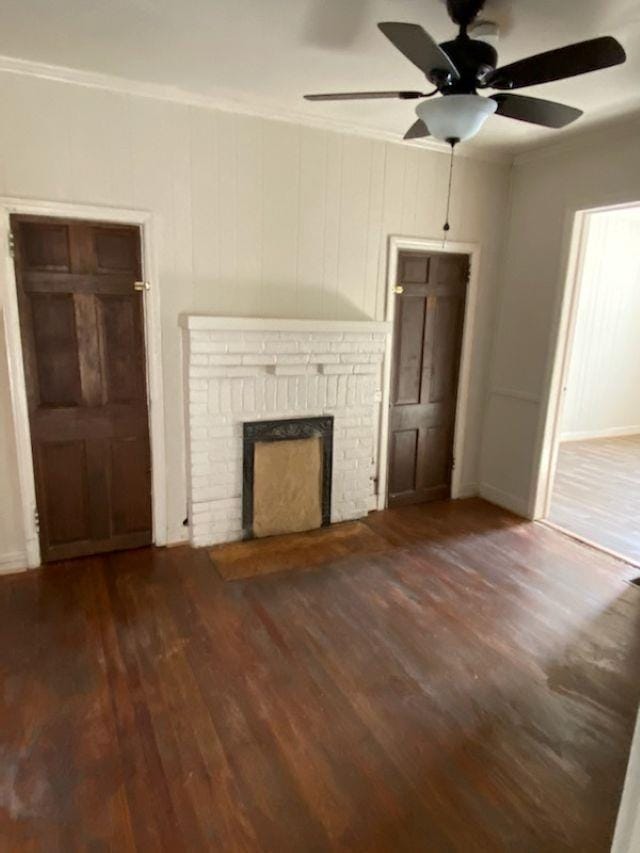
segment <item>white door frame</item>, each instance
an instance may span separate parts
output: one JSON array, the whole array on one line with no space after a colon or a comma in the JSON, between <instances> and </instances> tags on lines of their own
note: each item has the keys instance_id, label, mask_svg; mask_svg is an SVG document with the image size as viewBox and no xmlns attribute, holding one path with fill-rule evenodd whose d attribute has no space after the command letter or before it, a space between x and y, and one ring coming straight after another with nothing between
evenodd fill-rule
<instances>
[{"instance_id":1,"label":"white door frame","mask_svg":"<svg viewBox=\"0 0 640 853\"><path fill-rule=\"evenodd\" d=\"M10 217L12 213L120 223L140 226L141 237L143 278L151 284L150 289L143 291L150 440L152 465L152 500L153 540L156 545L165 545L167 540L165 447L160 309L155 254L157 243L154 215L146 211L5 197L0 197L0 238L6 248L4 265L0 265L0 303L3 307L12 411L15 431L20 498L25 536L27 568L40 566L41 558L36 516L35 482L17 297L14 261L9 251Z\"/></svg>"},{"instance_id":2,"label":"white door frame","mask_svg":"<svg viewBox=\"0 0 640 853\"><path fill-rule=\"evenodd\" d=\"M387 291L385 320L391 324L391 332L387 337L386 349L383 369L382 406L379 453L377 509L384 509L387 505L389 424L395 311L395 291L400 251L465 254L469 256L470 268L467 286L454 432L454 454L455 464L452 472L451 499L470 496L463 492L462 475L468 404L471 361L475 324L477 294L480 260L480 245L475 243L453 242L415 237L391 236L389 240L387 277L386 281Z\"/></svg>"},{"instance_id":3,"label":"white door frame","mask_svg":"<svg viewBox=\"0 0 640 853\"><path fill-rule=\"evenodd\" d=\"M630 755L617 818L611 853L636 853L640 848L640 713L636 720L636 724L630 751Z\"/></svg>"},{"instance_id":4,"label":"white door frame","mask_svg":"<svg viewBox=\"0 0 640 853\"><path fill-rule=\"evenodd\" d=\"M536 457L538 466L533 479L530 517L535 520L545 519L549 513L560 441L561 421L578 313L590 219L595 214L638 207L640 202L625 202L604 206L578 209L568 212L565 233L562 270L553 355L546 385L541 398L542 405L546 405L543 428Z\"/></svg>"}]
</instances>

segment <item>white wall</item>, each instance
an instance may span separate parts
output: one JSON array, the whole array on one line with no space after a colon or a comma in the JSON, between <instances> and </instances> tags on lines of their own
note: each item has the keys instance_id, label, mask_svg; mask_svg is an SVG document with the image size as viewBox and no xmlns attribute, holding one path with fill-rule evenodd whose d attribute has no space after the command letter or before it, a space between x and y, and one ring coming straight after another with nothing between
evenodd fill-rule
<instances>
[{"instance_id":1,"label":"white wall","mask_svg":"<svg viewBox=\"0 0 640 853\"><path fill-rule=\"evenodd\" d=\"M409 146L40 79L0 73L0 195L151 210L158 218L160 239L157 248L162 317L169 542L183 538L186 501L179 312L194 311L236 315L383 319L387 237L392 234L437 238L441 234L447 178L447 155ZM489 340L495 302L498 260L511 172L507 165L460 157L457 164L450 239L483 244L469 416L468 444L463 459L463 481L471 490L477 480L477 458ZM5 433L0 444L0 510L0 555L23 550L23 533L15 512L18 495L12 459L14 440L7 432L10 398L0 358L0 405Z\"/></svg>"},{"instance_id":2,"label":"white wall","mask_svg":"<svg viewBox=\"0 0 640 853\"><path fill-rule=\"evenodd\" d=\"M616 824L612 847L612 853L636 853L640 848L640 713L637 718L630 753L620 806Z\"/></svg>"},{"instance_id":3,"label":"white wall","mask_svg":"<svg viewBox=\"0 0 640 853\"><path fill-rule=\"evenodd\" d=\"M575 210L640 200L640 125L637 119L609 130L590 133L578 141L516 161L497 325L494 338L489 394L484 428L481 476L483 493L491 499L522 514L533 512L542 437L546 413L546 390L553 361L565 278L563 266L568 255L569 233Z\"/></svg>"},{"instance_id":4,"label":"white wall","mask_svg":"<svg viewBox=\"0 0 640 853\"><path fill-rule=\"evenodd\" d=\"M9 405L8 390L9 376L6 352L4 318L0 309L0 573L24 566L24 538L22 532L22 517L18 500L18 473L16 465L12 415Z\"/></svg>"},{"instance_id":5,"label":"white wall","mask_svg":"<svg viewBox=\"0 0 640 853\"><path fill-rule=\"evenodd\" d=\"M565 440L635 433L640 433L640 339L638 334L640 314L640 215L626 210L593 214L588 218L584 262L579 288L579 300L562 416L561 438Z\"/></svg>"}]
</instances>

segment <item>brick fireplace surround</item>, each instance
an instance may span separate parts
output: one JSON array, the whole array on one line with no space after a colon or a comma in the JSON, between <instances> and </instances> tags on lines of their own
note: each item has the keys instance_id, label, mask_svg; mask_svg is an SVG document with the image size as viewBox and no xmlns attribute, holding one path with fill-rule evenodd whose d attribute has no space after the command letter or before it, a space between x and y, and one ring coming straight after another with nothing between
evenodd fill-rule
<instances>
[{"instance_id":1,"label":"brick fireplace surround","mask_svg":"<svg viewBox=\"0 0 640 853\"><path fill-rule=\"evenodd\" d=\"M242 428L243 422L333 415L334 421L333 468L331 522L360 518L375 506L375 464L380 408L382 364L391 327L386 323L363 321L326 321L216 317L189 315L181 318L185 364L186 416L189 515L191 544L198 546L237 540L242 537Z\"/></svg>"}]
</instances>

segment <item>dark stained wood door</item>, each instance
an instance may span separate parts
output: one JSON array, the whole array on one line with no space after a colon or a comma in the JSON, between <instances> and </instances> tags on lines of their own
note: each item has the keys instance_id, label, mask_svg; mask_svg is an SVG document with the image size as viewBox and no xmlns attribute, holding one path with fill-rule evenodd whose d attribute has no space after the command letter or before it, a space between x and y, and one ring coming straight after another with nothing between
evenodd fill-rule
<instances>
[{"instance_id":1,"label":"dark stained wood door","mask_svg":"<svg viewBox=\"0 0 640 853\"><path fill-rule=\"evenodd\" d=\"M149 544L152 540L150 458L142 294L133 288L141 274L139 229L132 226L12 215L17 287L33 453L42 560L47 561Z\"/></svg>"},{"instance_id":2,"label":"dark stained wood door","mask_svg":"<svg viewBox=\"0 0 640 853\"><path fill-rule=\"evenodd\" d=\"M395 309L394 350L391 394L388 496L389 506L449 498L450 494L456 402L469 261L468 256L452 254L401 253L399 257Z\"/></svg>"}]
</instances>

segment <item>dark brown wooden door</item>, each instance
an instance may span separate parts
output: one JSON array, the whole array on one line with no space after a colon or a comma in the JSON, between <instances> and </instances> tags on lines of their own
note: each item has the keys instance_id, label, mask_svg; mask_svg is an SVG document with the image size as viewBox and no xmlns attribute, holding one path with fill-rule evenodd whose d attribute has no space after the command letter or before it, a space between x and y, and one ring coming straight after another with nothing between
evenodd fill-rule
<instances>
[{"instance_id":1,"label":"dark brown wooden door","mask_svg":"<svg viewBox=\"0 0 640 853\"><path fill-rule=\"evenodd\" d=\"M150 461L142 294L133 288L140 275L140 236L137 227L12 215L18 297L33 452L42 560L46 561L143 545L151 542Z\"/></svg>"},{"instance_id":2,"label":"dark brown wooden door","mask_svg":"<svg viewBox=\"0 0 640 853\"><path fill-rule=\"evenodd\" d=\"M394 355L391 392L388 501L390 506L449 498L450 494L456 402L469 261L467 256L451 254L400 253L398 265L398 277L395 300Z\"/></svg>"}]
</instances>

